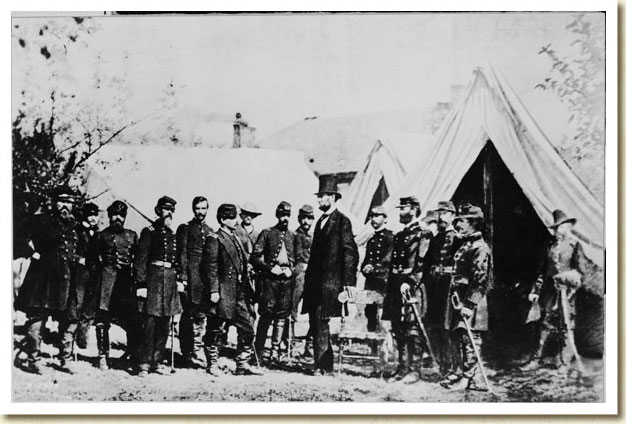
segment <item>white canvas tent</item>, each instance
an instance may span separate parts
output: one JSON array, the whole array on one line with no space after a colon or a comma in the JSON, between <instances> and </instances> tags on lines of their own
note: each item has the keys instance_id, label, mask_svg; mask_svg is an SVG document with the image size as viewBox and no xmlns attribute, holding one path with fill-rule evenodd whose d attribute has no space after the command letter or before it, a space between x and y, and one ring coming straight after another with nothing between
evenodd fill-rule
<instances>
[{"instance_id":1,"label":"white canvas tent","mask_svg":"<svg viewBox=\"0 0 626 424\"><path fill-rule=\"evenodd\" d=\"M87 195L95 197L94 202L104 209L115 199L123 200L130 206L126 227L139 231L150 223L147 219L155 219L154 207L158 198L164 195L170 196L178 202L173 221L174 227L192 218L191 202L194 197L200 195L208 197L210 208L207 218L209 225L216 228L215 212L219 204L228 202L240 205L246 202L254 202L264 213L253 222L259 230L275 223L274 211L281 199L292 203L292 228L297 227L296 212L305 202L316 206L315 193L318 187L317 179L308 167L300 153L260 149L232 149L155 146L107 146L91 159L87 171Z\"/></svg>"},{"instance_id":2,"label":"white canvas tent","mask_svg":"<svg viewBox=\"0 0 626 424\"><path fill-rule=\"evenodd\" d=\"M534 339L524 324L528 306L525 289L536 278L546 243L550 236L548 229L553 222L553 211L558 208L578 220L574 230L588 259L584 285L577 298L578 311L576 336L579 349L588 354L601 355L603 351L604 238L603 207L565 162L542 131L511 87L493 66L476 69L467 93L446 118L437 135L437 145L425 166L415 166L384 205L391 211L390 224L398 221L393 207L401 196L415 195L421 200L423 211L434 209L439 201L452 199L458 202L470 197L484 208L486 219L486 237L493 249L495 287L491 297L494 329L501 341L499 345L516 344L521 349L527 349Z\"/></svg>"},{"instance_id":3,"label":"white canvas tent","mask_svg":"<svg viewBox=\"0 0 626 424\"><path fill-rule=\"evenodd\" d=\"M487 69L476 69L469 89L462 102L455 107L440 129L436 148L425 167L417 166L413 168L399 188L386 203L388 207L393 205L401 195L417 195L422 203L422 210L433 209L439 200L451 199L465 175L476 160L488 141L492 143L496 150L530 202L541 221L547 226L553 224L552 211L559 208L579 220L574 231L579 237L587 255L596 265L603 266L604 252L603 207L562 159L510 86L492 66Z\"/></svg>"}]
</instances>

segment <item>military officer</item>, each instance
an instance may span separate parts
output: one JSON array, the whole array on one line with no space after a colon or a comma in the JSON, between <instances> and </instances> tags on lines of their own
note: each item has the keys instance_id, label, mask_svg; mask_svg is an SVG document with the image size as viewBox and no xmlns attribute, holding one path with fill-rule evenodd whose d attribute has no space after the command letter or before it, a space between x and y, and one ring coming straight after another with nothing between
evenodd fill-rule
<instances>
[{"instance_id":1,"label":"military officer","mask_svg":"<svg viewBox=\"0 0 626 424\"><path fill-rule=\"evenodd\" d=\"M158 217L154 224L143 229L140 235L135 260L135 267L138 297L144 300L142 310L145 315L142 341L144 345L140 357L139 376L145 376L150 371L164 375L168 371L160 361L164 357L170 321L174 315L181 313L182 309L179 294L184 288L181 282L177 281L177 274L181 272L177 260L177 251L176 238L171 228L172 215L175 211L176 201L170 197L164 196L159 199L155 208L155 212Z\"/></svg>"},{"instance_id":2,"label":"military officer","mask_svg":"<svg viewBox=\"0 0 626 424\"><path fill-rule=\"evenodd\" d=\"M53 189L51 212L34 216L20 243L20 252L31 259L31 263L17 297L15 304L16 309L24 312L27 316L27 334L22 343L21 349L26 355L25 367L31 372L42 373L47 369L43 366L40 354L42 324L50 315L59 322L59 329L62 336L58 344L59 352L58 356L61 366L70 372L74 369L71 360L75 334L79 324L78 308L74 276L75 266L78 260L77 250L78 238L73 210L76 195L67 185Z\"/></svg>"},{"instance_id":3,"label":"military officer","mask_svg":"<svg viewBox=\"0 0 626 424\"><path fill-rule=\"evenodd\" d=\"M241 222L236 225L235 234L243 244L247 259L249 260L258 237L260 233L255 228L252 221L262 214L262 213L254 203L246 202L240 208L240 216Z\"/></svg>"},{"instance_id":4,"label":"military officer","mask_svg":"<svg viewBox=\"0 0 626 424\"><path fill-rule=\"evenodd\" d=\"M374 291L384 296L389 275L389 269L393 246L393 232L386 228L387 214L383 207L379 206L371 209L370 214L370 224L374 230L372 237L367 241L365 257L361 266L361 271L365 278L364 289ZM368 321L367 325L368 331L376 331L378 324L378 305L371 304L366 306L364 311Z\"/></svg>"},{"instance_id":5,"label":"military officer","mask_svg":"<svg viewBox=\"0 0 626 424\"><path fill-rule=\"evenodd\" d=\"M418 220L421 211L418 199L414 196L400 198L399 211L400 222L405 225L404 229L394 235L392 256L390 265L391 271L383 306L383 319L391 321L391 330L397 345L398 353L398 367L395 373L391 376L390 381L400 381L407 384L414 383L420 379L422 355L425 345L425 336L422 332L414 312L416 309L422 319L425 313L427 300L422 282L424 258L428 249L432 236L431 232L422 228Z\"/></svg>"},{"instance_id":6,"label":"military officer","mask_svg":"<svg viewBox=\"0 0 626 424\"><path fill-rule=\"evenodd\" d=\"M254 328L255 315L252 299L254 295L253 288L248 280L246 256L241 243L234 233L237 222L237 207L232 204L223 204L218 207L217 218L220 227L217 232L209 235L205 244L201 265L201 274L207 286L209 295L205 302L208 313L205 346L207 361L207 372L215 376L222 375L217 363L219 355L219 344L227 322L237 327L236 375L261 375L259 371L249 365L253 352Z\"/></svg>"},{"instance_id":7,"label":"military officer","mask_svg":"<svg viewBox=\"0 0 626 424\"><path fill-rule=\"evenodd\" d=\"M137 232L124 228L128 207L125 203L115 199L107 209L109 225L100 233L99 250L102 266L100 273L97 300L97 309L95 322L97 343L99 358L99 369L104 370L108 369L108 360L110 347L109 332L112 321L116 322L126 333L127 349L125 356L132 364L136 365L138 360L142 321L137 308L133 270L133 263L136 252L138 239Z\"/></svg>"},{"instance_id":8,"label":"military officer","mask_svg":"<svg viewBox=\"0 0 626 424\"><path fill-rule=\"evenodd\" d=\"M96 286L100 263L99 256L99 234L98 230L99 218L99 207L93 203L87 203L82 207L81 214L81 225L77 225L78 242L77 249L78 259L75 272L75 280L78 305L81 305L79 313L80 315L80 321L76 336L76 345L82 349L86 348L87 344L87 335L96 311L97 294Z\"/></svg>"},{"instance_id":9,"label":"military officer","mask_svg":"<svg viewBox=\"0 0 626 424\"><path fill-rule=\"evenodd\" d=\"M192 207L194 218L188 222L180 225L177 230L178 260L181 271L180 279L185 286L185 292L183 297L183 313L180 320L180 339L181 351L185 362L194 367L206 368L203 347L203 339L206 328L206 314L202 307L202 298L204 290L204 286L200 273L200 265L204 244L207 238L213 231L205 222L209 206L208 201L205 197L200 196L193 198Z\"/></svg>"},{"instance_id":10,"label":"military officer","mask_svg":"<svg viewBox=\"0 0 626 424\"><path fill-rule=\"evenodd\" d=\"M454 204L450 201L440 201L437 208L434 212L437 226L437 234L433 237L424 261L424 284L426 289L428 304L425 323L429 332L430 341L440 367L440 371L445 375L451 370L453 360L451 348L451 337L449 329L453 311L449 302L449 293L454 267L454 255L460 244L460 239L452 224L456 211Z\"/></svg>"},{"instance_id":11,"label":"military officer","mask_svg":"<svg viewBox=\"0 0 626 424\"><path fill-rule=\"evenodd\" d=\"M533 370L552 362L556 366L569 366L572 360L575 347L566 342L572 338L575 325L575 303L576 293L581 285L582 278L585 274L585 260L581 244L572 233L572 229L576 222L576 218L569 217L562 211L557 209L553 213L554 224L550 227L554 232L554 238L549 241L535 284L527 298L532 302L538 301L541 308L541 331L538 345L528 363L522 369L526 371ZM544 358L544 345L551 336L557 338L558 349L554 358ZM563 296L567 297L564 304L568 311L564 311ZM571 332L568 337L567 331Z\"/></svg>"},{"instance_id":12,"label":"military officer","mask_svg":"<svg viewBox=\"0 0 626 424\"><path fill-rule=\"evenodd\" d=\"M462 243L454 256L454 268L451 295L458 297L460 309L454 311L449 329L452 333L453 341L453 349L457 350L460 361L460 369L448 375L441 383L442 387L471 390L484 390L482 386L478 384L475 376L477 369L479 351L474 350L470 334L478 350L482 344L482 333L488 330L488 317L487 296L492 287L493 269L491 252L480 231L484 220L483 212L479 207L469 204L461 207L454 221L462 239ZM466 328L464 317L470 328Z\"/></svg>"},{"instance_id":13,"label":"military officer","mask_svg":"<svg viewBox=\"0 0 626 424\"><path fill-rule=\"evenodd\" d=\"M295 264L294 251L294 234L288 229L291 212L291 205L283 200L276 208L276 217L278 221L273 227L265 229L260 233L251 256L251 262L257 275L257 281L262 280L261 284L262 290L259 306L259 319L255 342L255 350L270 364L278 361L279 350L287 317L291 311L291 297L293 289L293 269ZM269 355L264 354L266 339L269 328L273 322L273 330Z\"/></svg>"},{"instance_id":14,"label":"military officer","mask_svg":"<svg viewBox=\"0 0 626 424\"><path fill-rule=\"evenodd\" d=\"M298 308L301 300L304 287L304 279L307 266L309 260L312 240L311 227L314 217L314 211L311 205L305 204L299 209L298 216L299 227L295 230L294 245L294 261L295 259L293 288L291 298L291 311L289 319L289 325L286 329L283 336L285 343L289 343L290 338L292 340L294 336L294 325L298 317ZM307 336L307 343L312 356L312 340L309 334Z\"/></svg>"}]
</instances>

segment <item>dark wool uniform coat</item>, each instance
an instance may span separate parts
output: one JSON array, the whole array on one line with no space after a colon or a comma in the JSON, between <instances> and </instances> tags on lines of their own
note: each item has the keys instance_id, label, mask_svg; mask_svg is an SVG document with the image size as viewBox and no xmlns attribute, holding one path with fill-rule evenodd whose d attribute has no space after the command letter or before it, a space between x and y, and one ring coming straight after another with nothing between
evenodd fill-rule
<instances>
[{"instance_id":1,"label":"dark wool uniform coat","mask_svg":"<svg viewBox=\"0 0 626 424\"><path fill-rule=\"evenodd\" d=\"M188 223L182 224L178 227L176 235L178 251L178 261L180 268L182 274L178 277L183 281L187 281L187 287L186 291L190 301L198 306L201 303L204 290L204 284L201 277L200 270L200 264L206 239L213 231L207 224L196 219L192 219Z\"/></svg>"},{"instance_id":2,"label":"dark wool uniform coat","mask_svg":"<svg viewBox=\"0 0 626 424\"><path fill-rule=\"evenodd\" d=\"M385 228L374 233L371 238L367 241L365 257L361 266L361 270L366 278L364 288L366 290L372 290L384 295L389 274L390 268L390 264L393 246L393 232ZM363 273L363 269L366 265L371 265L374 269L369 273Z\"/></svg>"},{"instance_id":3,"label":"dark wool uniform coat","mask_svg":"<svg viewBox=\"0 0 626 424\"><path fill-rule=\"evenodd\" d=\"M303 313L312 312L317 306L321 304L321 319L327 319L333 317L341 316L341 304L337 299L338 294L347 286L355 286L359 254L354 238L350 220L338 210L334 210L328 217L324 227L320 228L321 219L317 222L314 232L309 261L305 276L305 284L303 294Z\"/></svg>"},{"instance_id":4,"label":"dark wool uniform coat","mask_svg":"<svg viewBox=\"0 0 626 424\"><path fill-rule=\"evenodd\" d=\"M100 276L99 298L98 305L99 309L106 311L117 308L122 309L128 307L136 308L137 303L133 278L132 267L137 248L138 237L136 232L126 228L116 229L110 226L102 231L100 235L99 251L102 264Z\"/></svg>"},{"instance_id":5,"label":"dark wool uniform coat","mask_svg":"<svg viewBox=\"0 0 626 424\"><path fill-rule=\"evenodd\" d=\"M250 284L247 273L247 262L244 249L238 238L233 234L229 234L221 228L215 233L210 235L205 243L203 257L201 263L201 274L206 288L204 304L208 306L208 312L212 315L225 320L236 321L238 307L249 314L252 307L250 300L254 295L254 289ZM217 305L209 301L210 293L219 293L220 299Z\"/></svg>"},{"instance_id":6,"label":"dark wool uniform coat","mask_svg":"<svg viewBox=\"0 0 626 424\"><path fill-rule=\"evenodd\" d=\"M139 239L135 261L135 276L138 286L147 288L147 295L143 312L155 316L173 316L182 312L182 308L177 288L177 256L175 235L171 229L158 222L143 229ZM166 266L154 264L155 261L165 262Z\"/></svg>"},{"instance_id":7,"label":"dark wool uniform coat","mask_svg":"<svg viewBox=\"0 0 626 424\"><path fill-rule=\"evenodd\" d=\"M454 289L458 291L460 300L464 306L474 311L473 316L468 320L471 330L482 331L488 330L488 311L487 294L492 289L493 269L491 251L480 232L475 233L463 238L463 242L454 256L455 268L453 279ZM455 315L456 319L451 329L466 327L456 311ZM446 326L447 330L451 328Z\"/></svg>"},{"instance_id":8,"label":"dark wool uniform coat","mask_svg":"<svg viewBox=\"0 0 626 424\"><path fill-rule=\"evenodd\" d=\"M422 228L416 220L394 235L392 256L390 266L391 271L383 304L383 310L382 319L397 322L405 318L405 312L404 303L400 289L403 283L409 284L412 295L416 298L418 310L423 317L427 307L427 300L421 279L423 275L423 261L432 238L432 233L428 230ZM414 319L406 321L414 321Z\"/></svg>"},{"instance_id":9,"label":"dark wool uniform coat","mask_svg":"<svg viewBox=\"0 0 626 424\"><path fill-rule=\"evenodd\" d=\"M34 310L42 309L67 312L70 295L75 295L73 288L74 271L77 258L76 252L78 241L78 235L76 231L76 223L73 219L64 222L51 215L43 214L34 216L25 234L25 238L21 242L22 246L20 250L28 258L35 252L40 255L39 259L32 258L30 265L16 300L16 309L21 310L27 313ZM31 241L34 249L28 245Z\"/></svg>"}]
</instances>

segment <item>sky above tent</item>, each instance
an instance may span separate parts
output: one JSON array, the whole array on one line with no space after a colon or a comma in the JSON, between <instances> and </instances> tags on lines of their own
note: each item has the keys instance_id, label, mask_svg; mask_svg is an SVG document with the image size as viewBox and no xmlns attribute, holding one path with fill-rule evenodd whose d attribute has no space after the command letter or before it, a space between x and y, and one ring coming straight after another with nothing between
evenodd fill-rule
<instances>
[{"instance_id":1,"label":"sky above tent","mask_svg":"<svg viewBox=\"0 0 626 424\"><path fill-rule=\"evenodd\" d=\"M256 128L259 139L308 116L339 116L390 110L416 110L440 101L449 101L451 84L468 84L475 67L488 58L502 70L551 139L559 139L567 128L567 114L555 97L533 88L548 75L550 64L546 58L538 55L539 49L548 43L566 53L572 39L565 27L574 19L570 13L459 13L357 15L353 14L321 15L268 15L147 17L119 16L97 18L99 29L89 42L90 56L99 55L98 66L102 72L117 73L127 79L128 98L126 109L137 116L149 114L161 106L164 86L173 80L179 108L192 112L177 115L198 116L230 126L235 112L239 111ZM75 90L86 90L94 72L84 54L68 54L69 71L75 74ZM603 27L603 16L599 14L592 20ZM14 69L19 71L21 63L14 63Z\"/></svg>"}]
</instances>

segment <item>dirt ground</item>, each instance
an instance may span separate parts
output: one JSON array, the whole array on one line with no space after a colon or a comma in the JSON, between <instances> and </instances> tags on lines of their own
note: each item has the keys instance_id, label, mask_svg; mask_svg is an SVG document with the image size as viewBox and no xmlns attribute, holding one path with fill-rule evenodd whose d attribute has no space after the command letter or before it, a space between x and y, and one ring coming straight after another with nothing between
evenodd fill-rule
<instances>
[{"instance_id":1,"label":"dirt ground","mask_svg":"<svg viewBox=\"0 0 626 424\"><path fill-rule=\"evenodd\" d=\"M121 355L125 341L120 330L112 335L112 369L102 372L95 368L96 354L93 330L86 350L80 350L76 374L70 374L53 368L55 348L45 344L44 353L50 365L48 372L43 375L31 374L13 366L13 401L177 401L246 401L369 402L494 402L599 402L603 400L603 375L602 360L584 360L589 375L579 380L569 378L566 373L548 370L523 373L515 369L491 369L487 363L489 377L498 398L486 392L446 390L439 385L436 372L432 369L424 369L423 381L414 384L388 383L379 377L371 363L352 362L346 365L342 374L318 377L309 375L310 362L298 360L282 369L264 369L265 376L244 377L231 375L215 378L201 370L177 369L170 375L150 375L144 379L130 374L115 359ZM233 352L227 349L219 364L226 371L234 369ZM385 373L391 373L396 365L390 362L385 368Z\"/></svg>"}]
</instances>

